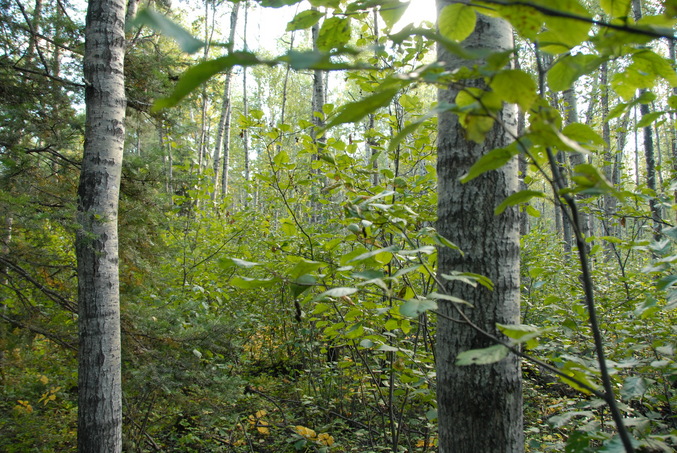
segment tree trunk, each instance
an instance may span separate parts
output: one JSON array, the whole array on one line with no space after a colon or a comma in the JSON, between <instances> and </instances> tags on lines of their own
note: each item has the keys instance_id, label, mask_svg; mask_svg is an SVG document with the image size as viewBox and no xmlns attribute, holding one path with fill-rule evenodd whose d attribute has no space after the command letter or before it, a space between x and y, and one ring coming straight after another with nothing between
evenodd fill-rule
<instances>
[{"instance_id":1,"label":"tree trunk","mask_svg":"<svg viewBox=\"0 0 677 453\"><path fill-rule=\"evenodd\" d=\"M673 179L677 178L677 127L675 126L677 123L677 115L673 111L670 115L671 120L670 139L670 152L672 167L672 177ZM673 40L669 42L669 57L671 61L675 61L677 58L677 49L676 51L677 42ZM674 190L673 197L676 203L677 201L677 189ZM672 95L677 95L677 87L672 90Z\"/></svg>"},{"instance_id":2,"label":"tree trunk","mask_svg":"<svg viewBox=\"0 0 677 453\"><path fill-rule=\"evenodd\" d=\"M90 0L87 13L85 37L84 76L86 81L85 100L86 109L85 144L78 195L78 218L79 228L76 238L76 247L79 299L79 369L78 452L120 452L122 441L121 357L117 227L118 201L125 133L124 49L125 45L124 25L126 4L124 0Z\"/></svg>"},{"instance_id":3,"label":"tree trunk","mask_svg":"<svg viewBox=\"0 0 677 453\"><path fill-rule=\"evenodd\" d=\"M244 170L245 182L249 182L250 178L249 142L249 132L246 126L242 131L244 158ZM243 115L246 119L248 116L248 104L247 81L247 66L242 66L243 74ZM247 51L247 36L248 14L248 3L245 3L244 18L244 50ZM244 205L247 206L247 191L243 192L244 200Z\"/></svg>"},{"instance_id":4,"label":"tree trunk","mask_svg":"<svg viewBox=\"0 0 677 453\"><path fill-rule=\"evenodd\" d=\"M494 215L494 208L518 188L517 159L498 170L487 173L465 184L458 180L487 150L507 146L516 127L516 113L513 107L505 107L497 123L482 144L467 141L457 116L443 112L439 117L438 156L438 231L463 249L464 256L446 247L439 250L439 275L448 274L455 271L472 272L488 276L495 284L493 292L481 286L475 288L463 283L448 283L444 289L450 294L470 302L474 308L457 306L450 302L440 301L437 336L437 385L440 453L521 452L524 448L521 375L519 359L512 354L497 363L480 366L456 366L457 354L467 350L492 346L493 342L467 323L451 321L460 317L457 307L477 326L496 335L496 323L519 324L520 289L519 276L519 215L517 209L510 209L498 216ZM508 24L498 19L478 15L476 30L463 44L468 48L482 47L502 51L512 47L512 32ZM438 49L438 60L445 63L445 70L452 72L463 65L471 64L447 52L441 45ZM453 103L457 93L455 85L439 92L439 103ZM450 4L452 0L437 0L438 11ZM482 80L467 83L481 87L485 85Z\"/></svg>"},{"instance_id":5,"label":"tree trunk","mask_svg":"<svg viewBox=\"0 0 677 453\"><path fill-rule=\"evenodd\" d=\"M609 122L604 120L607 116L609 112L608 72L608 63L604 62L600 69L601 109L600 115L602 119L602 137L605 143L605 163L603 169L604 173L608 180L614 184L618 183L614 179L614 171L616 159L616 153L613 152L611 144L611 134ZM610 194L603 195L604 217L602 221L605 235L614 236L617 234L617 228L614 219L617 209L617 201L616 197ZM605 246L607 250L607 257L613 252L614 244L605 241ZM592 92L590 97L594 98L594 92ZM620 149L615 152L620 152Z\"/></svg>"},{"instance_id":6,"label":"tree trunk","mask_svg":"<svg viewBox=\"0 0 677 453\"><path fill-rule=\"evenodd\" d=\"M573 87L563 93L563 99L565 103L566 114L566 124L579 123L577 100L574 87ZM581 210L580 215L580 221L583 235L587 238L591 237L594 229L592 223L593 219L586 210ZM569 159L572 170L577 166L587 163L585 155L579 152L575 152L569 155ZM588 197L584 195L578 194L576 198L580 201ZM593 244L588 243L588 252Z\"/></svg>"},{"instance_id":7,"label":"tree trunk","mask_svg":"<svg viewBox=\"0 0 677 453\"><path fill-rule=\"evenodd\" d=\"M367 130L365 134L367 149L367 161L371 162L372 174L372 186L379 186L379 176L378 153L377 144L374 138L375 130L374 131L375 123L375 113L370 113L368 116ZM375 50L375 56L378 57L378 40L379 42L378 13L376 9L373 12L373 17L374 37L373 41Z\"/></svg>"},{"instance_id":8,"label":"tree trunk","mask_svg":"<svg viewBox=\"0 0 677 453\"><path fill-rule=\"evenodd\" d=\"M657 200L656 179L654 144L652 129L650 124L643 128L643 142L646 170L646 182L647 186L652 192L649 201L650 210L653 222L654 234L654 239L658 240L661 235L661 218L660 207ZM633 9L635 21L639 21L642 17L641 4L640 0L632 0ZM651 112L648 103L641 103L639 107L642 119ZM648 90L640 89L638 95L640 96Z\"/></svg>"},{"instance_id":9,"label":"tree trunk","mask_svg":"<svg viewBox=\"0 0 677 453\"><path fill-rule=\"evenodd\" d=\"M213 183L212 201L215 201L218 190L219 173L219 169L221 165L220 158L221 147L223 147L223 174L221 179L222 185L222 197L227 194L229 156L230 128L232 112L230 98L232 75L232 68L228 68L226 72L221 113L217 131L213 162ZM230 19L230 28L228 46L228 52L232 54L234 46L235 32L239 7L240 3L233 3Z\"/></svg>"},{"instance_id":10,"label":"tree trunk","mask_svg":"<svg viewBox=\"0 0 677 453\"><path fill-rule=\"evenodd\" d=\"M313 140L316 140L316 131L324 126L323 113L322 109L325 103L325 89L324 84L323 71L315 69L313 73L313 80L312 103L311 107L312 111L311 116L312 114L311 122L316 126L311 132ZM311 29L312 38L314 51L319 51L317 44L317 41L320 28L319 23L314 25Z\"/></svg>"},{"instance_id":11,"label":"tree trunk","mask_svg":"<svg viewBox=\"0 0 677 453\"><path fill-rule=\"evenodd\" d=\"M204 167L207 165L207 150L209 138L209 120L207 115L207 111L209 106L209 97L207 93L207 84L202 84L200 120L200 129L198 143L198 174L201 175ZM205 43L203 55L203 62L208 60L211 43L211 38L215 28L214 22L215 18L215 7L212 13L212 25L210 34L209 19L209 0L205 0Z\"/></svg>"}]
</instances>

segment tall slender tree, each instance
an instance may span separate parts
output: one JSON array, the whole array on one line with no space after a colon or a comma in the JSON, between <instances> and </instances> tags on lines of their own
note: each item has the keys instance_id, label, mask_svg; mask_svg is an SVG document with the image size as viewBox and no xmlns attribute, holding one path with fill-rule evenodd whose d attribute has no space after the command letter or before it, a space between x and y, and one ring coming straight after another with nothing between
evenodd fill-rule
<instances>
[{"instance_id":1,"label":"tall slender tree","mask_svg":"<svg viewBox=\"0 0 677 453\"><path fill-rule=\"evenodd\" d=\"M464 184L458 181L487 150L507 146L516 128L517 116L514 108L506 106L498 113L500 117L481 144L469 141L457 116L448 112L440 114L438 121L438 231L461 248L464 255L445 247L439 251L438 272L440 276L458 271L482 274L494 281L493 291L479 285L475 288L467 284L449 281L443 290L472 304L462 307L449 302L440 302L437 337L437 385L439 428L439 452L444 453L484 452L513 453L523 451L521 364L516 356L510 355L500 361L487 365L457 366L456 361L459 353L467 350L492 346L494 342L476 328L496 335L496 323L519 324L520 289L519 272L519 216L517 210L509 210L498 216L494 215L495 207L518 188L517 160ZM499 19L478 15L475 32L463 42L466 48L487 48L502 52L513 47L511 26ZM468 63L439 45L438 59L451 74ZM453 103L459 91L459 83L438 91L440 104ZM464 80L467 87L484 88L484 80ZM437 0L438 11L455 2L449 0Z\"/></svg>"},{"instance_id":2,"label":"tall slender tree","mask_svg":"<svg viewBox=\"0 0 677 453\"><path fill-rule=\"evenodd\" d=\"M86 110L85 145L78 194L78 230L76 240L79 298L79 370L78 451L83 453L120 452L122 443L121 359L117 224L119 191L125 133L124 125L126 102L124 82L125 18L126 0L90 0L88 7L85 32L84 76L86 83L85 98Z\"/></svg>"},{"instance_id":3,"label":"tall slender tree","mask_svg":"<svg viewBox=\"0 0 677 453\"><path fill-rule=\"evenodd\" d=\"M647 186L652 192L652 196L649 200L649 205L653 222L654 236L657 240L661 234L661 227L662 223L661 218L660 206L657 199L656 186L656 176L655 157L653 133L651 124L642 128L643 132L643 143L646 171L646 182ZM641 0L632 0L632 6L635 20L638 21L642 18ZM640 103L639 108L642 119L650 114L650 108L648 103L645 101ZM637 92L640 97L648 91L645 89L641 89Z\"/></svg>"},{"instance_id":4,"label":"tall slender tree","mask_svg":"<svg viewBox=\"0 0 677 453\"><path fill-rule=\"evenodd\" d=\"M214 151L213 170L213 187L212 200L216 199L219 169L222 165L221 186L221 194L223 198L227 193L229 167L232 108L231 99L232 68L227 68L225 78L221 114L217 130L216 142ZM228 53L233 53L236 26L240 3L233 3L230 18L230 23L229 40L227 44ZM223 149L223 162L221 166L221 149Z\"/></svg>"}]
</instances>

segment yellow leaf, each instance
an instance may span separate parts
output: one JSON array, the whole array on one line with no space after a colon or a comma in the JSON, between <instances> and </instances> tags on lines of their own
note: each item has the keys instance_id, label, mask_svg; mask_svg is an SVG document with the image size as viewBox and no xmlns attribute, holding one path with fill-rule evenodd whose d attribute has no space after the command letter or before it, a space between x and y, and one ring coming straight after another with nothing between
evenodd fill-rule
<instances>
[{"instance_id":1,"label":"yellow leaf","mask_svg":"<svg viewBox=\"0 0 677 453\"><path fill-rule=\"evenodd\" d=\"M296 432L300 435L309 439L313 439L317 437L317 433L313 430L300 425L297 425L295 428Z\"/></svg>"},{"instance_id":2,"label":"yellow leaf","mask_svg":"<svg viewBox=\"0 0 677 453\"><path fill-rule=\"evenodd\" d=\"M39 379L43 384L47 384L49 381L49 380L45 375L41 375Z\"/></svg>"},{"instance_id":3,"label":"yellow leaf","mask_svg":"<svg viewBox=\"0 0 677 453\"><path fill-rule=\"evenodd\" d=\"M318 437L318 442L323 445L330 446L334 444L334 440L333 436L332 436L327 433L320 433Z\"/></svg>"}]
</instances>

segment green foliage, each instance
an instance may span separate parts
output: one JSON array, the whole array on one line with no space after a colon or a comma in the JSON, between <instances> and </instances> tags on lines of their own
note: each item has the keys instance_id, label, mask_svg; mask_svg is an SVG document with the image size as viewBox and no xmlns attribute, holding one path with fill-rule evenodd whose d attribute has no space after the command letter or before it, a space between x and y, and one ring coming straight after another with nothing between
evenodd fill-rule
<instances>
[{"instance_id":1,"label":"green foliage","mask_svg":"<svg viewBox=\"0 0 677 453\"><path fill-rule=\"evenodd\" d=\"M573 199L594 228L586 238L611 383L638 450L667 452L675 448L675 309L677 305L673 175L665 154L662 163L663 186L653 192L631 180L644 174L627 156L620 160L602 127L608 124L611 138L652 125L664 153L669 146L677 77L655 34L673 23L674 5L634 25L629 1L483 2L447 6L440 17L440 32L409 26L392 35L374 35L371 13L374 7L390 32L407 5L396 0L357 1L312 0L315 9L297 13L286 29L299 32L321 22L319 52L297 48L278 55L238 51L193 65L174 82L186 61L169 39L145 34L128 49L127 68L129 105L128 144L122 189L120 243L125 385L125 449L131 451L436 451L435 322L438 304L454 304L466 310L480 309L440 289L437 279L492 290L494 283L479 275L462 272L437 276L437 248L448 247L462 253L464 244L453 244L434 231L437 199L435 168L436 116L443 111L459 115L470 139L482 141L505 103L515 104L527 119L511 145L485 153L462 179L462 183L481 177L519 157L527 161L522 187L493 209L498 216L514 205L532 216L522 242L522 323L497 326L500 343L461 353L457 365L480 366L502 360L513 346L558 370L559 376L530 361L524 361L527 451L622 451L604 401L597 394L602 388L574 251L567 251L550 198L556 202ZM16 24L21 12L13 4L1 13L9 36L22 36L21 46L5 39L0 96L0 218L12 225L1 225L0 277L2 374L0 451L71 451L74 447L76 407L76 318L72 220L83 115L79 112L82 94L59 85L51 78L31 78L46 71L37 54L27 56L30 34ZM233 87L230 104L238 119L229 144L232 181L226 198L214 197L214 169L199 163L200 87L207 93L208 116L224 91L219 74L236 66L251 66L253 96L248 117L242 116L239 88ZM464 49L462 42L473 30L477 13L499 15L511 23L522 39L517 54ZM307 102L311 84L306 69L349 69L323 111L327 127L312 136ZM65 58L42 46L47 65L76 59L81 27L46 5L43 34L74 52ZM206 45L177 21L147 10L136 21L173 39L183 52L194 52ZM585 100L586 120L567 124L558 92L571 90ZM469 63L452 75L431 59L435 42ZM566 156L557 164L569 185L553 193L549 154ZM252 180L244 181L241 130L251 135ZM435 104L434 88L453 85L461 90L453 105ZM651 221L650 200L665 208L660 239ZM657 107L629 126L622 119L641 104ZM531 45L552 56L551 62L534 69ZM596 86L601 67L608 66L610 89ZM590 18L604 12L616 29L593 24ZM297 4L297 0L264 0L262 6ZM597 102L604 92L611 93L609 112ZM625 176L616 181L611 170L616 159ZM523 69L506 69L517 56ZM465 85L481 78L485 89ZM585 157L574 166L567 157Z\"/></svg>"}]
</instances>

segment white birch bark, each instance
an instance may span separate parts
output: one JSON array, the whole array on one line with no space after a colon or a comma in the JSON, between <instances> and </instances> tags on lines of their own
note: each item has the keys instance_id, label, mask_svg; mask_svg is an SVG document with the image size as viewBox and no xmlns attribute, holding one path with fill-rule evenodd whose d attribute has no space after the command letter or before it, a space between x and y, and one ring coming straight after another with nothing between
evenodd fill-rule
<instances>
[{"instance_id":1,"label":"white birch bark","mask_svg":"<svg viewBox=\"0 0 677 453\"><path fill-rule=\"evenodd\" d=\"M448 274L454 271L478 273L490 278L494 284L494 290L451 282L443 289L473 305L459 307L475 325L496 335L496 323L519 324L520 291L519 278L519 215L516 209L510 209L498 216L494 215L494 208L516 190L518 185L516 158L499 170L489 172L465 184L458 182L462 175L487 151L507 145L516 128L517 116L514 107L505 107L500 114L500 120L488 134L484 144L467 141L457 115L445 113L439 115L438 156L438 231L462 249L464 256L446 247L439 250L439 274ZM522 423L522 393L520 364L518 358L511 354L501 361L488 365L457 366L455 362L459 353L467 350L488 347L494 343L465 322L451 321L460 317L452 302L440 301L437 336L437 383L440 453L516 453L524 451L524 437ZM510 25L498 19L479 15L475 32L462 44L469 48L481 47L502 51L513 47L513 39ZM438 58L449 72L472 63L450 54L440 46L438 50ZM458 91L454 86L439 91L439 103L453 103ZM438 11L450 4L452 0L437 0ZM463 84L484 87L483 80L467 81Z\"/></svg>"},{"instance_id":2,"label":"white birch bark","mask_svg":"<svg viewBox=\"0 0 677 453\"><path fill-rule=\"evenodd\" d=\"M223 197L227 194L229 155L231 128L230 128L232 113L230 95L231 97L232 68L228 68L225 77L221 114L217 130L216 141L214 150L213 169L213 186L212 201L216 200L216 195L218 191L219 170L221 166L221 150L223 147L223 172L221 180L222 186L221 192ZM228 52L232 53L234 47L235 31L237 23L237 19L240 3L233 3L230 19L230 26L228 46Z\"/></svg>"},{"instance_id":3,"label":"white birch bark","mask_svg":"<svg viewBox=\"0 0 677 453\"><path fill-rule=\"evenodd\" d=\"M90 0L87 13L85 37L84 76L87 84L85 92L86 111L85 144L78 195L78 230L76 240L76 252L78 264L79 314L79 372L78 451L82 453L120 452L122 443L121 361L117 219L119 190L125 133L124 123L126 102L124 87L125 12L126 4L124 0Z\"/></svg>"}]
</instances>

